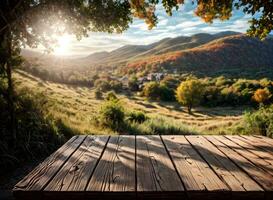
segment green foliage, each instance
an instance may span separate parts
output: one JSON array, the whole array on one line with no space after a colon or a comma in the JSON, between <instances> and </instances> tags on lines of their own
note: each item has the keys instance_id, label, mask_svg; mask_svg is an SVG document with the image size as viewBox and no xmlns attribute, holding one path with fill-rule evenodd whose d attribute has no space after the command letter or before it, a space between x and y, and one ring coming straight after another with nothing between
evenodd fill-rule
<instances>
[{"instance_id":1,"label":"green foliage","mask_svg":"<svg viewBox=\"0 0 273 200\"><path fill-rule=\"evenodd\" d=\"M112 130L117 131L122 130L122 129L124 126L124 120L125 116L124 109L120 102L118 101L113 101L109 100L111 101L106 101L101 107L100 111L99 112L99 121L101 125L101 126L112 129Z\"/></svg>"},{"instance_id":2,"label":"green foliage","mask_svg":"<svg viewBox=\"0 0 273 200\"><path fill-rule=\"evenodd\" d=\"M177 89L176 93L178 102L182 104L183 105L187 106L189 114L191 111L192 107L198 105L200 102L202 98L204 90L203 87L203 83L200 81L196 79L188 79L190 80L183 81Z\"/></svg>"},{"instance_id":3,"label":"green foliage","mask_svg":"<svg viewBox=\"0 0 273 200\"><path fill-rule=\"evenodd\" d=\"M171 101L175 100L174 92L173 89L168 88L166 85L160 84L157 82L148 82L150 83L146 83L143 89L143 95L149 99L154 100Z\"/></svg>"},{"instance_id":4,"label":"green foliage","mask_svg":"<svg viewBox=\"0 0 273 200\"><path fill-rule=\"evenodd\" d=\"M197 132L192 128L190 128L186 126L182 123L175 120L173 120L161 117L152 117L154 118L150 118L142 123L141 124L137 123L132 123L128 126L126 131L130 134L145 135L161 134L164 135L179 135L196 134Z\"/></svg>"},{"instance_id":5,"label":"green foliage","mask_svg":"<svg viewBox=\"0 0 273 200\"><path fill-rule=\"evenodd\" d=\"M109 82L105 80L99 79L97 79L94 83L95 88L103 92L105 92L111 90L111 86Z\"/></svg>"},{"instance_id":6,"label":"green foliage","mask_svg":"<svg viewBox=\"0 0 273 200\"><path fill-rule=\"evenodd\" d=\"M118 99L116 95L113 91L111 91L107 93L106 96L106 100L111 101L118 101Z\"/></svg>"},{"instance_id":7,"label":"green foliage","mask_svg":"<svg viewBox=\"0 0 273 200\"><path fill-rule=\"evenodd\" d=\"M150 83L146 83L143 89L143 92L144 96L148 98L148 99L155 100L159 100L160 98L160 84L156 82L148 82Z\"/></svg>"},{"instance_id":8,"label":"green foliage","mask_svg":"<svg viewBox=\"0 0 273 200\"><path fill-rule=\"evenodd\" d=\"M138 91L139 89L138 80L137 82L137 77L135 76L131 76L133 77L130 77L128 84L129 89L132 91Z\"/></svg>"},{"instance_id":9,"label":"green foliage","mask_svg":"<svg viewBox=\"0 0 273 200\"><path fill-rule=\"evenodd\" d=\"M103 94L102 93L99 89L96 89L94 92L95 98L98 99L102 99Z\"/></svg>"},{"instance_id":10,"label":"green foliage","mask_svg":"<svg viewBox=\"0 0 273 200\"><path fill-rule=\"evenodd\" d=\"M134 112L130 112L128 115L127 121L128 120L130 122L138 123L142 123L148 119L149 118L145 115L146 114L140 111L132 111Z\"/></svg>"},{"instance_id":11,"label":"green foliage","mask_svg":"<svg viewBox=\"0 0 273 200\"><path fill-rule=\"evenodd\" d=\"M252 112L248 112L244 115L243 122L243 129L242 129L245 133L252 134L259 134L265 136L273 137L273 107L272 105L269 107L260 106L259 110Z\"/></svg>"},{"instance_id":12,"label":"green foliage","mask_svg":"<svg viewBox=\"0 0 273 200\"><path fill-rule=\"evenodd\" d=\"M1 120L0 133L1 137L0 144L0 163L1 173L5 172L5 170L10 170L24 162L47 155L53 151L66 140L76 133L68 127L60 120L55 120L51 115L46 115L47 111L47 103L49 100L41 93L35 93L27 89L21 89L15 96L15 103L16 123L17 137L14 146L9 146L11 138L9 125L10 123L9 115L7 111L7 104L0 94L0 122Z\"/></svg>"},{"instance_id":13,"label":"green foliage","mask_svg":"<svg viewBox=\"0 0 273 200\"><path fill-rule=\"evenodd\" d=\"M170 75L166 76L165 76L161 82L160 80L160 84L165 85L167 87L175 90L178 86L180 82L180 81L179 79L174 77Z\"/></svg>"},{"instance_id":14,"label":"green foliage","mask_svg":"<svg viewBox=\"0 0 273 200\"><path fill-rule=\"evenodd\" d=\"M122 91L122 83L121 82L116 80L114 80L110 81L109 85L110 83L110 88L116 92L117 92L117 93Z\"/></svg>"}]
</instances>

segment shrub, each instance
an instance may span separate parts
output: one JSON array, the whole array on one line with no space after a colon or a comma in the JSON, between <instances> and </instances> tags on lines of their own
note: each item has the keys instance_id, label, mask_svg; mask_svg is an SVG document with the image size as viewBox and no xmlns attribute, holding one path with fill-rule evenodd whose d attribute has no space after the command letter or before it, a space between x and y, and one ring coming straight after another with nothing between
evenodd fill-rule
<instances>
[{"instance_id":1,"label":"shrub","mask_svg":"<svg viewBox=\"0 0 273 200\"><path fill-rule=\"evenodd\" d=\"M122 83L121 82L116 80L114 80L110 81L109 85L110 83L110 88L116 92L118 93L119 92L122 90Z\"/></svg>"},{"instance_id":2,"label":"shrub","mask_svg":"<svg viewBox=\"0 0 273 200\"><path fill-rule=\"evenodd\" d=\"M95 94L95 98L98 99L102 99L103 94L102 93L100 90L96 89L94 93Z\"/></svg>"},{"instance_id":3,"label":"shrub","mask_svg":"<svg viewBox=\"0 0 273 200\"><path fill-rule=\"evenodd\" d=\"M124 116L125 118L124 110L123 106L120 105L120 102L116 101L106 101L102 106L99 113L99 121L102 126L105 127L109 128L115 131L121 130L123 128L124 124Z\"/></svg>"},{"instance_id":4,"label":"shrub","mask_svg":"<svg viewBox=\"0 0 273 200\"><path fill-rule=\"evenodd\" d=\"M138 123L143 123L148 117L145 115L146 114L140 111L132 111L134 112L130 112L128 115L128 121Z\"/></svg>"},{"instance_id":5,"label":"shrub","mask_svg":"<svg viewBox=\"0 0 273 200\"><path fill-rule=\"evenodd\" d=\"M178 135L195 134L197 133L195 129L189 128L180 122L166 118L160 117L153 117L140 124L138 123L131 123L129 127L127 128L127 132L130 134L150 135L154 134L171 135Z\"/></svg>"},{"instance_id":6,"label":"shrub","mask_svg":"<svg viewBox=\"0 0 273 200\"><path fill-rule=\"evenodd\" d=\"M107 93L106 98L107 101L117 101L118 99L116 95L113 91L111 91Z\"/></svg>"},{"instance_id":7,"label":"shrub","mask_svg":"<svg viewBox=\"0 0 273 200\"><path fill-rule=\"evenodd\" d=\"M9 146L10 136L9 118L8 116L6 104L3 98L0 95L0 118L1 122L0 129L0 134L2 136L0 143L0 168L2 169L1 173L5 172L6 169L9 170L14 167L19 165L24 162L45 156L53 151L75 133L64 125L61 120L55 120L51 115L46 115L49 101L42 93L35 93L28 89L22 89L15 94L14 95L15 98L14 105L15 103L16 123L17 136L14 147Z\"/></svg>"},{"instance_id":8,"label":"shrub","mask_svg":"<svg viewBox=\"0 0 273 200\"><path fill-rule=\"evenodd\" d=\"M160 100L165 101L175 101L175 94L174 90L170 88L163 84L161 84L159 89L160 91L160 95L159 93L160 99Z\"/></svg>"},{"instance_id":9,"label":"shrub","mask_svg":"<svg viewBox=\"0 0 273 200\"><path fill-rule=\"evenodd\" d=\"M131 76L128 82L128 86L131 91L138 91L139 89L138 81L136 76L132 76L132 78Z\"/></svg>"},{"instance_id":10,"label":"shrub","mask_svg":"<svg viewBox=\"0 0 273 200\"><path fill-rule=\"evenodd\" d=\"M154 100L170 101L174 101L175 99L175 97L173 89L168 88L166 85L157 83L158 82L150 82L146 84L145 85L143 89L143 95L149 99Z\"/></svg>"},{"instance_id":11,"label":"shrub","mask_svg":"<svg viewBox=\"0 0 273 200\"><path fill-rule=\"evenodd\" d=\"M159 100L160 98L160 84L156 82L150 82L146 84L145 85L143 89L143 92L144 96L148 98L148 99L155 100Z\"/></svg>"},{"instance_id":12,"label":"shrub","mask_svg":"<svg viewBox=\"0 0 273 200\"><path fill-rule=\"evenodd\" d=\"M273 135L273 106L271 105L270 107L266 107L262 106L257 111L253 112L247 112L244 116L243 120L244 126L243 124L244 130L245 132L249 134L260 134L260 135L272 137Z\"/></svg>"},{"instance_id":13,"label":"shrub","mask_svg":"<svg viewBox=\"0 0 273 200\"><path fill-rule=\"evenodd\" d=\"M111 88L111 86L108 82L108 81L100 79L97 79L94 83L95 88L96 88L101 91L104 92L109 91Z\"/></svg>"}]
</instances>

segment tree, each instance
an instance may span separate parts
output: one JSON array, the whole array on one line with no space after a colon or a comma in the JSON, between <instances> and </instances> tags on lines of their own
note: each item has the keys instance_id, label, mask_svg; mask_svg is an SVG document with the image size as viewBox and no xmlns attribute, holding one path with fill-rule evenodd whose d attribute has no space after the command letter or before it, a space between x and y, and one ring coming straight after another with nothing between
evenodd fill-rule
<instances>
[{"instance_id":1,"label":"tree","mask_svg":"<svg viewBox=\"0 0 273 200\"><path fill-rule=\"evenodd\" d=\"M135 76L131 76L128 82L128 86L131 91L138 91L139 89L138 81L136 76L134 75Z\"/></svg>"},{"instance_id":2,"label":"tree","mask_svg":"<svg viewBox=\"0 0 273 200\"><path fill-rule=\"evenodd\" d=\"M153 81L153 82L146 83L143 89L143 92L144 96L148 98L148 99L155 100L159 100L160 98L160 84L156 82Z\"/></svg>"},{"instance_id":3,"label":"tree","mask_svg":"<svg viewBox=\"0 0 273 200\"><path fill-rule=\"evenodd\" d=\"M14 117L12 70L16 65L16 61L22 47L27 46L33 48L43 45L49 52L52 48L52 44L56 43L54 36L66 33L73 34L79 39L85 36L88 36L88 32L106 32L111 33L115 32L119 33L127 29L135 17L145 20L149 29L153 28L157 22L157 18L155 14L156 6L161 1L157 0L109 0L105 1L97 0L35 0L7 0L1 1L0 14L0 67L1 77L7 78L8 87L5 96L10 114L11 128L12 135L16 140L16 133L14 129L15 115ZM273 28L273 5L271 0L258 1L248 0L229 0L225 1L219 0L193 0L197 7L195 13L207 22L212 23L214 19L226 20L231 17L233 8L237 9L241 8L245 13L253 16L258 13L260 17L252 19L250 27L248 31L249 35L258 36L261 38L265 38ZM179 5L184 4L184 0L161 0L167 14L172 15L173 9L178 9Z\"/></svg>"},{"instance_id":4,"label":"tree","mask_svg":"<svg viewBox=\"0 0 273 200\"><path fill-rule=\"evenodd\" d=\"M254 94L252 98L258 103L266 103L271 97L272 96L270 92L268 91L270 90L264 89L257 89Z\"/></svg>"},{"instance_id":5,"label":"tree","mask_svg":"<svg viewBox=\"0 0 273 200\"><path fill-rule=\"evenodd\" d=\"M199 104L201 100L203 95L203 91L204 91L202 82L196 79L188 79L190 80L183 81L179 86L176 91L176 94L178 102L185 106L187 106L188 112L190 115L192 107L197 105Z\"/></svg>"}]
</instances>

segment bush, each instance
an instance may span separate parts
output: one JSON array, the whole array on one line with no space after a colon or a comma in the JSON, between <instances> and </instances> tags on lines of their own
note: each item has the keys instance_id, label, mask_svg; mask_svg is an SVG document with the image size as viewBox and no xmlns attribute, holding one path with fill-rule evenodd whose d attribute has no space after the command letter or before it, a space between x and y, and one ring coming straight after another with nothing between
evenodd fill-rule
<instances>
[{"instance_id":1,"label":"bush","mask_svg":"<svg viewBox=\"0 0 273 200\"><path fill-rule=\"evenodd\" d=\"M111 90L111 86L108 82L108 81L100 79L97 79L94 83L95 88L101 91L101 92L105 92Z\"/></svg>"},{"instance_id":2,"label":"bush","mask_svg":"<svg viewBox=\"0 0 273 200\"><path fill-rule=\"evenodd\" d=\"M156 82L150 82L146 84L145 85L143 89L143 92L144 96L148 98L148 99L155 100L159 100L160 98L160 84Z\"/></svg>"},{"instance_id":3,"label":"bush","mask_svg":"<svg viewBox=\"0 0 273 200\"><path fill-rule=\"evenodd\" d=\"M139 111L132 111L134 112L130 112L128 115L128 121L138 123L142 123L148 118L143 112Z\"/></svg>"},{"instance_id":4,"label":"bush","mask_svg":"<svg viewBox=\"0 0 273 200\"><path fill-rule=\"evenodd\" d=\"M113 91L111 91L107 93L106 98L107 101L117 101L118 99L116 95Z\"/></svg>"},{"instance_id":5,"label":"bush","mask_svg":"<svg viewBox=\"0 0 273 200\"><path fill-rule=\"evenodd\" d=\"M96 89L94 93L95 94L95 98L98 99L102 99L103 94L102 93L100 90Z\"/></svg>"},{"instance_id":6,"label":"bush","mask_svg":"<svg viewBox=\"0 0 273 200\"><path fill-rule=\"evenodd\" d=\"M197 134L196 130L188 128L188 127L184 125L180 122L166 118L160 117L153 117L155 118L151 118L140 124L138 123L131 123L127 128L127 132L130 134L149 135L157 134L168 135L178 135Z\"/></svg>"},{"instance_id":7,"label":"bush","mask_svg":"<svg viewBox=\"0 0 273 200\"><path fill-rule=\"evenodd\" d=\"M116 80L112 80L111 82L110 80L110 85L111 89L118 93L119 92L122 90L122 86L123 86L121 82Z\"/></svg>"},{"instance_id":8,"label":"bush","mask_svg":"<svg viewBox=\"0 0 273 200\"><path fill-rule=\"evenodd\" d=\"M14 147L9 145L11 137L10 135L9 118L5 101L0 95L0 121L1 119L0 132L1 137L0 146L0 163L1 173L5 172L5 170L10 170L24 162L38 158L38 160L54 151L60 145L64 143L66 139L70 138L74 133L71 129L67 128L60 120L55 121L52 116L46 115L48 107L48 100L42 93L35 93L27 89L23 89L13 96L15 97L16 129L17 136Z\"/></svg>"},{"instance_id":9,"label":"bush","mask_svg":"<svg viewBox=\"0 0 273 200\"><path fill-rule=\"evenodd\" d=\"M150 82L146 84L145 85L143 89L143 95L149 99L154 100L170 101L174 101L175 99L175 97L173 89L168 88L166 85L157 83L158 82Z\"/></svg>"},{"instance_id":10,"label":"bush","mask_svg":"<svg viewBox=\"0 0 273 200\"><path fill-rule=\"evenodd\" d=\"M249 134L259 134L265 136L272 137L273 135L273 105L269 106L271 107L267 107L261 106L258 111L252 112L248 112L244 115L243 122L244 132L248 133Z\"/></svg>"},{"instance_id":11,"label":"bush","mask_svg":"<svg viewBox=\"0 0 273 200\"><path fill-rule=\"evenodd\" d=\"M120 102L116 101L106 101L102 106L99 113L99 120L100 124L104 127L109 128L115 131L122 130L122 129L124 125L124 119L125 115L123 106L120 105Z\"/></svg>"}]
</instances>

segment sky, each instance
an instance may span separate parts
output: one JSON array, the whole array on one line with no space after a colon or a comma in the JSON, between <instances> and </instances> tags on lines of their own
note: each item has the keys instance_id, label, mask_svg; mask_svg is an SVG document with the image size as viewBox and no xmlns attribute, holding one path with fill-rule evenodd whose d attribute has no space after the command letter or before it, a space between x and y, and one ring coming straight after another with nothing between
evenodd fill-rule
<instances>
[{"instance_id":1,"label":"sky","mask_svg":"<svg viewBox=\"0 0 273 200\"><path fill-rule=\"evenodd\" d=\"M194 15L194 10L196 6L191 4L191 1L188 0L184 5L180 7L178 11L174 11L171 17L166 14L164 8L159 3L156 13L158 17L158 25L151 30L147 30L147 26L143 20L135 19L130 28L121 34L94 33L90 33L88 38L84 38L80 41L78 41L72 36L63 36L60 40L60 46L56 48L54 54L61 56L86 56L93 53L103 51L110 51L125 45L146 45L160 40L167 37L188 36L198 33L208 33L212 34L223 31L230 31L245 32L249 26L248 22L252 17L249 15L245 15L241 10L233 10L233 14L230 20L225 21L215 20L212 24L208 24L202 21L202 19Z\"/></svg>"}]
</instances>

